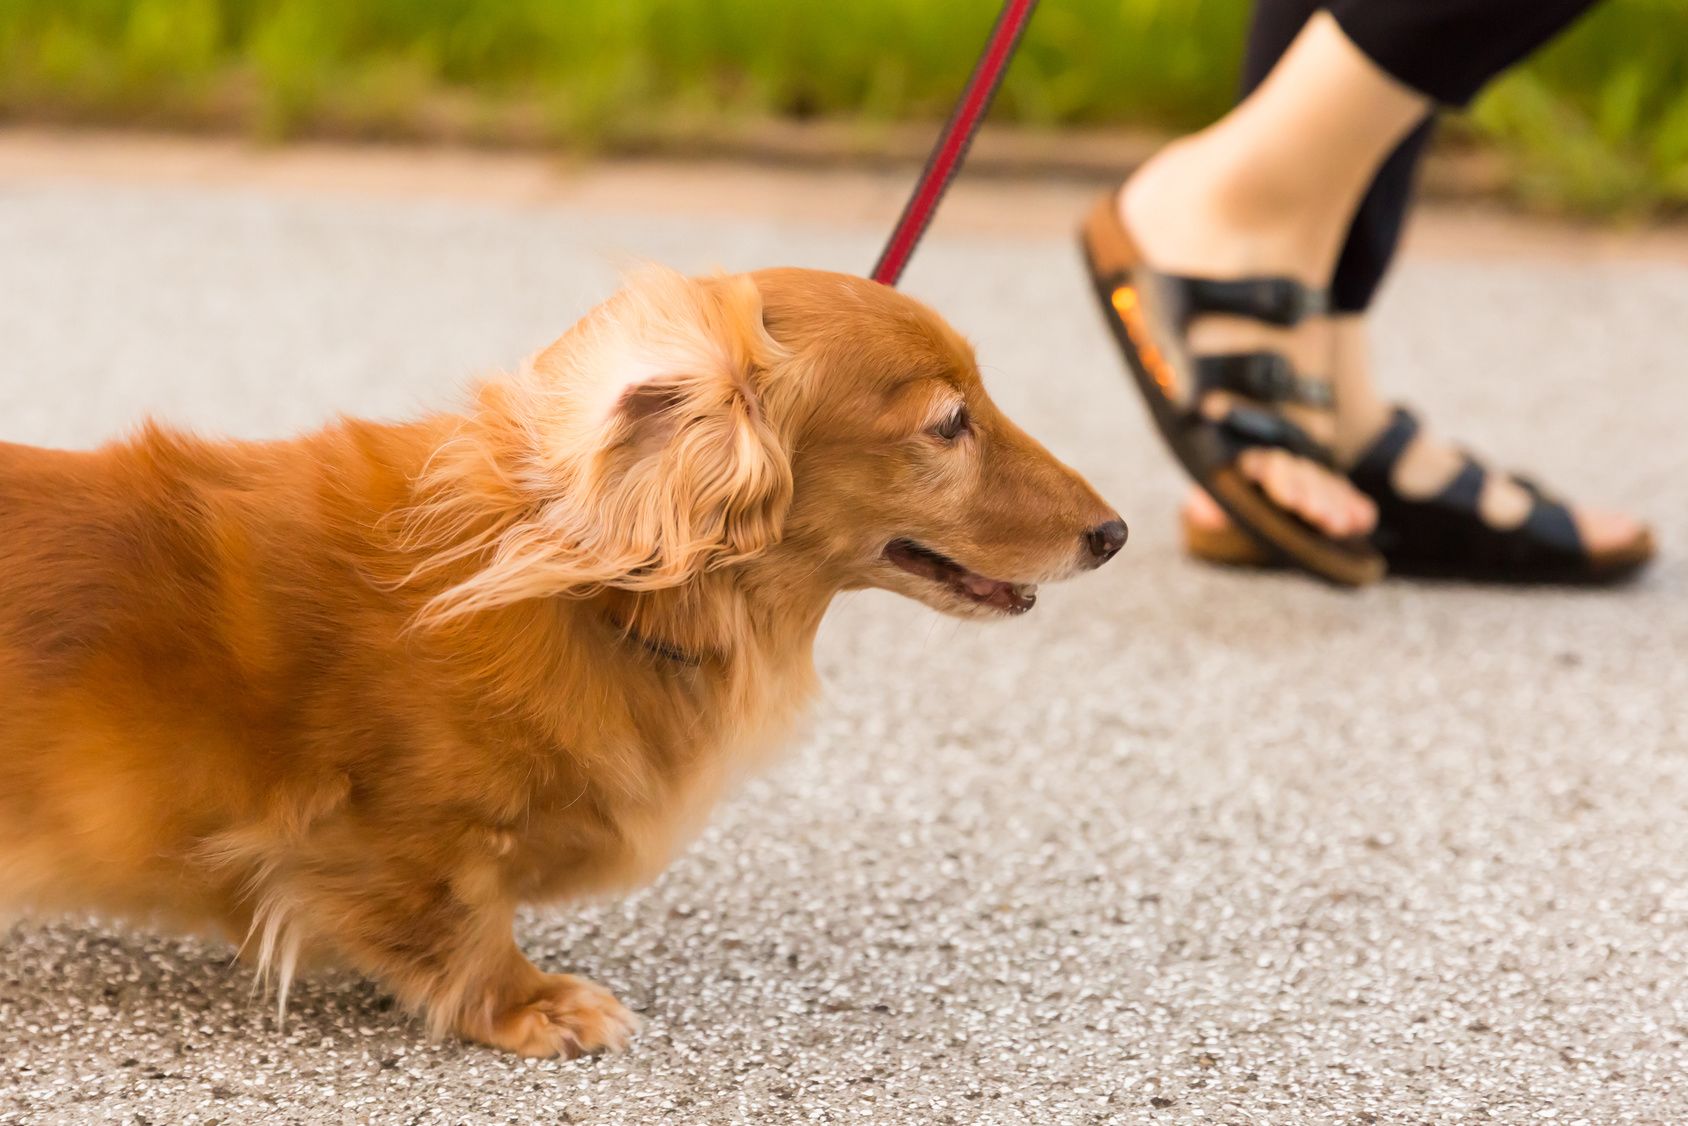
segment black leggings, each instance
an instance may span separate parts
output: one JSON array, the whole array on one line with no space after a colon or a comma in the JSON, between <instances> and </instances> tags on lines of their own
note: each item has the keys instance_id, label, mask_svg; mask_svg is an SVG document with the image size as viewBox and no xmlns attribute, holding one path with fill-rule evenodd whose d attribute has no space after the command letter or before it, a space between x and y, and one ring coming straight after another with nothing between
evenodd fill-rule
<instances>
[{"instance_id":1,"label":"black leggings","mask_svg":"<svg viewBox=\"0 0 1688 1126\"><path fill-rule=\"evenodd\" d=\"M1464 106L1490 80L1556 35L1598 0L1329 0L1256 0L1244 64L1243 91L1245 95L1261 82L1315 11L1327 8L1347 37L1384 71L1443 106ZM1339 313L1358 313L1367 309L1396 251L1418 164L1434 126L1433 114L1403 140L1381 167L1356 212L1332 280L1332 308Z\"/></svg>"}]
</instances>

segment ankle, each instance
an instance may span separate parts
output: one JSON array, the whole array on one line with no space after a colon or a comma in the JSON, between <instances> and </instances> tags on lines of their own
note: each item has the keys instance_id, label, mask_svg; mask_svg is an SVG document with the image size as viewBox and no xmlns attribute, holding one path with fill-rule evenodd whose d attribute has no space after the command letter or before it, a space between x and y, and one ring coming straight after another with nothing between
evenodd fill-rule
<instances>
[{"instance_id":1,"label":"ankle","mask_svg":"<svg viewBox=\"0 0 1688 1126\"><path fill-rule=\"evenodd\" d=\"M1331 226L1327 202L1248 159L1239 146L1209 130L1170 144L1147 162L1127 183L1121 199L1125 214L1152 259L1158 250L1176 257L1156 263L1165 269L1206 274L1286 273L1309 284L1323 285L1341 233Z\"/></svg>"},{"instance_id":2,"label":"ankle","mask_svg":"<svg viewBox=\"0 0 1688 1126\"><path fill-rule=\"evenodd\" d=\"M1279 228L1310 232L1332 225L1327 217L1333 210L1330 196L1291 151L1262 137L1256 124L1241 115L1226 119L1191 139L1198 145L1199 158L1208 173L1211 198L1239 225L1260 229Z\"/></svg>"},{"instance_id":3,"label":"ankle","mask_svg":"<svg viewBox=\"0 0 1688 1126\"><path fill-rule=\"evenodd\" d=\"M1330 323L1330 375L1335 393L1336 421L1334 448L1339 464L1353 465L1392 420L1395 407L1380 394L1373 378L1366 321L1364 313L1334 315Z\"/></svg>"},{"instance_id":4,"label":"ankle","mask_svg":"<svg viewBox=\"0 0 1688 1126\"><path fill-rule=\"evenodd\" d=\"M1339 392L1334 441L1332 447L1338 466L1352 467L1389 424L1393 416L1393 407L1372 395L1360 403L1344 403Z\"/></svg>"}]
</instances>

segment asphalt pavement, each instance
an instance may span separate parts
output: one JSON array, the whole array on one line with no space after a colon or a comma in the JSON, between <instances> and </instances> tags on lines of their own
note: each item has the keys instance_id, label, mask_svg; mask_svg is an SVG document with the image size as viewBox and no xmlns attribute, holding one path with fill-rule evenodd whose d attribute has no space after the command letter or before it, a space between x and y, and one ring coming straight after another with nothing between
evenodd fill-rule
<instances>
[{"instance_id":1,"label":"asphalt pavement","mask_svg":"<svg viewBox=\"0 0 1688 1126\"><path fill-rule=\"evenodd\" d=\"M524 913L517 937L542 968L585 973L616 990L648 1023L627 1054L577 1062L525 1062L459 1043L432 1044L370 984L334 971L300 981L281 1026L224 945L83 919L29 919L0 938L0 1123L1285 1123L1679 1123L1688 1120L1688 450L1688 264L1624 258L1421 256L1404 263L1379 309L1379 355L1389 386L1498 463L1526 467L1567 493L1636 508L1656 521L1665 555L1645 581L1621 592L1509 591L1397 583L1349 594L1298 577L1227 574L1182 559L1173 524L1181 483L1126 386L1065 238L939 231L917 257L906 284L974 338L998 402L1094 481L1132 525L1129 547L1102 573L1046 592L1028 618L989 627L955 623L886 594L843 599L820 638L825 695L808 732L771 771L724 804L705 833L654 886L626 899ZM212 433L289 435L340 412L394 417L448 401L472 374L515 363L612 290L619 268L645 258L692 270L786 264L865 270L880 231L817 221L32 178L0 180L0 440L84 447L126 430L147 414Z\"/></svg>"}]
</instances>

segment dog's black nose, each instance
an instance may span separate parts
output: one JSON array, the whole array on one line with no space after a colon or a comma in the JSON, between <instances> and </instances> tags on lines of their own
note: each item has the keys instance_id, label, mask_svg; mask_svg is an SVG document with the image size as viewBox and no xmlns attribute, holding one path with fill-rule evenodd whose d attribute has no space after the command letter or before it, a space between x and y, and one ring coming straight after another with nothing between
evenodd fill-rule
<instances>
[{"instance_id":1,"label":"dog's black nose","mask_svg":"<svg viewBox=\"0 0 1688 1126\"><path fill-rule=\"evenodd\" d=\"M1092 562L1092 566L1100 566L1117 554L1127 541L1128 531L1126 524L1122 520L1114 519L1097 526L1084 533L1083 538Z\"/></svg>"}]
</instances>

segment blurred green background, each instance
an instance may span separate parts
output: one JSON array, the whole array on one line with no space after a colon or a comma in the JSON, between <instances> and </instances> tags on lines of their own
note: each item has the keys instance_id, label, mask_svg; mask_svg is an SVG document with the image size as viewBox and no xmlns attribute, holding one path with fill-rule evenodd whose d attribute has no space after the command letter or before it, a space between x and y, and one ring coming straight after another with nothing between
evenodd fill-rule
<instances>
[{"instance_id":1,"label":"blurred green background","mask_svg":"<svg viewBox=\"0 0 1688 1126\"><path fill-rule=\"evenodd\" d=\"M237 128L270 139L309 134L363 137L458 136L473 140L613 148L774 117L835 118L864 124L944 116L995 13L995 0L222 0L0 0L0 113L10 120ZM1590 214L1688 212L1688 0L1608 0L1565 38L1494 87L1452 131L1453 140L1493 145L1511 159L1510 192L1529 204ZM999 117L1039 128L1118 126L1172 132L1200 125L1222 112L1232 98L1249 0L1044 0L999 102Z\"/></svg>"}]
</instances>

